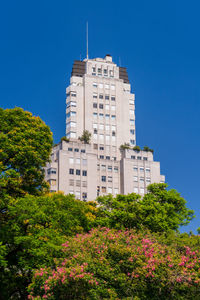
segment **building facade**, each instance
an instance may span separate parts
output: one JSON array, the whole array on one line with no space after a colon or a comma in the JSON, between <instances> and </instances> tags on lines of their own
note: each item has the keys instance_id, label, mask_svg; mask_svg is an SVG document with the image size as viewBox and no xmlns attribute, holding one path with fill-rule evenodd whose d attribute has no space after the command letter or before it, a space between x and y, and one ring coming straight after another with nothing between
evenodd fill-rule
<instances>
[{"instance_id":1,"label":"building facade","mask_svg":"<svg viewBox=\"0 0 200 300\"><path fill-rule=\"evenodd\" d=\"M135 95L131 93L131 89L126 68L120 67L113 63L111 55L106 55L104 59L101 58L89 59L74 62L69 85L66 90L66 136L70 141L62 141L52 150L51 163L45 168L46 176L46 180L49 182L51 191L62 191L66 194L71 193L75 194L76 198L83 200L94 200L98 195L113 194L127 194L133 192L143 195L146 191L147 185L156 182L165 182L164 176L160 174L160 162L153 162L153 154L148 151L140 151L132 149L136 144L135 119ZM84 130L91 132L91 139L90 144L81 143L78 138L82 135ZM129 144L131 149L122 149L121 145Z\"/></svg>"}]
</instances>

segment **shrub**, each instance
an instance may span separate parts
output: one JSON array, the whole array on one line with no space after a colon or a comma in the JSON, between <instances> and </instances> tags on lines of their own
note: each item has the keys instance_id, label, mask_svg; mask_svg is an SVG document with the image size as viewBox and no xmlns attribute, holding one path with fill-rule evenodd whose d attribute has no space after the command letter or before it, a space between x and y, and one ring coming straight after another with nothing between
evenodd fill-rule
<instances>
[{"instance_id":1,"label":"shrub","mask_svg":"<svg viewBox=\"0 0 200 300\"><path fill-rule=\"evenodd\" d=\"M198 299L199 295L200 273L200 256L198 251L193 251L189 247L185 247L183 251L179 252L175 247L167 246L157 241L155 237L149 233L137 233L133 230L117 231L105 228L91 230L89 234L80 234L73 238L69 239L63 245L64 259L57 260L55 268L43 268L36 271L29 289L29 299L42 299L40 298L55 299Z\"/></svg>"}]
</instances>

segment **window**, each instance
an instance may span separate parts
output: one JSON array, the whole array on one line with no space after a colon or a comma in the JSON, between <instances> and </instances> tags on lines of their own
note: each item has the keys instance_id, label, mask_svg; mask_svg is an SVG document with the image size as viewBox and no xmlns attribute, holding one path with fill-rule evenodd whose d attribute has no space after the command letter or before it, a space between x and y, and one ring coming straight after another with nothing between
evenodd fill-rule
<instances>
[{"instance_id":1,"label":"window","mask_svg":"<svg viewBox=\"0 0 200 300\"><path fill-rule=\"evenodd\" d=\"M146 177L146 182L149 183L151 182L151 179L148 177Z\"/></svg>"},{"instance_id":2,"label":"window","mask_svg":"<svg viewBox=\"0 0 200 300\"><path fill-rule=\"evenodd\" d=\"M111 85L111 90L115 90L115 85Z\"/></svg>"},{"instance_id":3,"label":"window","mask_svg":"<svg viewBox=\"0 0 200 300\"><path fill-rule=\"evenodd\" d=\"M99 94L99 99L103 99L103 94Z\"/></svg>"},{"instance_id":4,"label":"window","mask_svg":"<svg viewBox=\"0 0 200 300\"><path fill-rule=\"evenodd\" d=\"M98 84L97 86L97 83L93 82L93 87L97 88Z\"/></svg>"},{"instance_id":5,"label":"window","mask_svg":"<svg viewBox=\"0 0 200 300\"><path fill-rule=\"evenodd\" d=\"M80 175L80 169L76 169L76 175Z\"/></svg>"},{"instance_id":6,"label":"window","mask_svg":"<svg viewBox=\"0 0 200 300\"><path fill-rule=\"evenodd\" d=\"M100 103L99 106L100 109L103 109L103 104Z\"/></svg>"},{"instance_id":7,"label":"window","mask_svg":"<svg viewBox=\"0 0 200 300\"><path fill-rule=\"evenodd\" d=\"M130 140L130 144L133 145L135 144L135 140Z\"/></svg>"},{"instance_id":8,"label":"window","mask_svg":"<svg viewBox=\"0 0 200 300\"><path fill-rule=\"evenodd\" d=\"M93 144L93 148L96 149L98 149L98 145L97 144Z\"/></svg>"},{"instance_id":9,"label":"window","mask_svg":"<svg viewBox=\"0 0 200 300\"><path fill-rule=\"evenodd\" d=\"M97 187L97 196L99 196L100 191L100 187L98 185Z\"/></svg>"},{"instance_id":10,"label":"window","mask_svg":"<svg viewBox=\"0 0 200 300\"><path fill-rule=\"evenodd\" d=\"M102 119L104 115L101 113L99 114L99 118L101 118Z\"/></svg>"},{"instance_id":11,"label":"window","mask_svg":"<svg viewBox=\"0 0 200 300\"><path fill-rule=\"evenodd\" d=\"M87 171L85 170L82 171L82 176L87 176Z\"/></svg>"},{"instance_id":12,"label":"window","mask_svg":"<svg viewBox=\"0 0 200 300\"><path fill-rule=\"evenodd\" d=\"M144 194L144 188L140 188L140 193L143 194Z\"/></svg>"},{"instance_id":13,"label":"window","mask_svg":"<svg viewBox=\"0 0 200 300\"><path fill-rule=\"evenodd\" d=\"M99 88L103 89L103 84L101 83L99 83Z\"/></svg>"},{"instance_id":14,"label":"window","mask_svg":"<svg viewBox=\"0 0 200 300\"><path fill-rule=\"evenodd\" d=\"M76 180L76 186L79 187L80 187L81 183L81 181L80 180Z\"/></svg>"},{"instance_id":15,"label":"window","mask_svg":"<svg viewBox=\"0 0 200 300\"><path fill-rule=\"evenodd\" d=\"M109 100L109 95L105 95L105 100Z\"/></svg>"},{"instance_id":16,"label":"window","mask_svg":"<svg viewBox=\"0 0 200 300\"><path fill-rule=\"evenodd\" d=\"M93 137L96 141L97 139L97 134L95 133L94 132Z\"/></svg>"},{"instance_id":17,"label":"window","mask_svg":"<svg viewBox=\"0 0 200 300\"><path fill-rule=\"evenodd\" d=\"M104 156L102 155L100 155L100 159L104 159Z\"/></svg>"},{"instance_id":18,"label":"window","mask_svg":"<svg viewBox=\"0 0 200 300\"><path fill-rule=\"evenodd\" d=\"M109 89L109 85L107 84L105 84L105 89Z\"/></svg>"},{"instance_id":19,"label":"window","mask_svg":"<svg viewBox=\"0 0 200 300\"><path fill-rule=\"evenodd\" d=\"M131 115L134 115L134 110L130 109L130 111L129 111Z\"/></svg>"},{"instance_id":20,"label":"window","mask_svg":"<svg viewBox=\"0 0 200 300\"><path fill-rule=\"evenodd\" d=\"M78 191L75 192L76 198L80 199L80 192Z\"/></svg>"},{"instance_id":21,"label":"window","mask_svg":"<svg viewBox=\"0 0 200 300\"><path fill-rule=\"evenodd\" d=\"M131 159L135 159L136 157L132 155L131 154Z\"/></svg>"},{"instance_id":22,"label":"window","mask_svg":"<svg viewBox=\"0 0 200 300\"><path fill-rule=\"evenodd\" d=\"M96 99L97 99L97 93L93 93L93 98Z\"/></svg>"},{"instance_id":23,"label":"window","mask_svg":"<svg viewBox=\"0 0 200 300\"><path fill-rule=\"evenodd\" d=\"M110 136L108 135L106 135L106 141L109 141L110 140Z\"/></svg>"},{"instance_id":24,"label":"window","mask_svg":"<svg viewBox=\"0 0 200 300\"><path fill-rule=\"evenodd\" d=\"M138 193L138 188L134 187L134 193Z\"/></svg>"},{"instance_id":25,"label":"window","mask_svg":"<svg viewBox=\"0 0 200 300\"><path fill-rule=\"evenodd\" d=\"M130 105L134 105L134 100L130 99L129 102Z\"/></svg>"},{"instance_id":26,"label":"window","mask_svg":"<svg viewBox=\"0 0 200 300\"><path fill-rule=\"evenodd\" d=\"M108 182L112 182L112 176L108 176Z\"/></svg>"},{"instance_id":27,"label":"window","mask_svg":"<svg viewBox=\"0 0 200 300\"><path fill-rule=\"evenodd\" d=\"M102 146L101 145L99 149L101 150L104 150L104 147Z\"/></svg>"},{"instance_id":28,"label":"window","mask_svg":"<svg viewBox=\"0 0 200 300\"><path fill-rule=\"evenodd\" d=\"M98 124L94 123L93 124L93 128L96 129L98 128Z\"/></svg>"},{"instance_id":29,"label":"window","mask_svg":"<svg viewBox=\"0 0 200 300\"><path fill-rule=\"evenodd\" d=\"M107 114L105 116L106 120L109 120L110 116L111 115Z\"/></svg>"},{"instance_id":30,"label":"window","mask_svg":"<svg viewBox=\"0 0 200 300\"><path fill-rule=\"evenodd\" d=\"M144 177L140 177L140 182L144 182Z\"/></svg>"},{"instance_id":31,"label":"window","mask_svg":"<svg viewBox=\"0 0 200 300\"><path fill-rule=\"evenodd\" d=\"M141 160L141 157L139 156L136 158L139 160Z\"/></svg>"},{"instance_id":32,"label":"window","mask_svg":"<svg viewBox=\"0 0 200 300\"><path fill-rule=\"evenodd\" d=\"M105 106L106 111L107 110L111 109L110 108L110 107L107 103Z\"/></svg>"},{"instance_id":33,"label":"window","mask_svg":"<svg viewBox=\"0 0 200 300\"><path fill-rule=\"evenodd\" d=\"M118 167L115 166L114 168L114 172L118 172Z\"/></svg>"},{"instance_id":34,"label":"window","mask_svg":"<svg viewBox=\"0 0 200 300\"><path fill-rule=\"evenodd\" d=\"M102 193L106 193L106 187L102 187Z\"/></svg>"},{"instance_id":35,"label":"window","mask_svg":"<svg viewBox=\"0 0 200 300\"><path fill-rule=\"evenodd\" d=\"M68 148L68 151L73 151L73 149L72 148Z\"/></svg>"},{"instance_id":36,"label":"window","mask_svg":"<svg viewBox=\"0 0 200 300\"><path fill-rule=\"evenodd\" d=\"M111 69L109 72L110 77L113 77L113 71Z\"/></svg>"},{"instance_id":37,"label":"window","mask_svg":"<svg viewBox=\"0 0 200 300\"><path fill-rule=\"evenodd\" d=\"M106 182L106 176L101 176L101 178L102 182Z\"/></svg>"},{"instance_id":38,"label":"window","mask_svg":"<svg viewBox=\"0 0 200 300\"><path fill-rule=\"evenodd\" d=\"M85 153L85 149L81 149L81 153Z\"/></svg>"},{"instance_id":39,"label":"window","mask_svg":"<svg viewBox=\"0 0 200 300\"><path fill-rule=\"evenodd\" d=\"M116 118L115 114L114 116L113 114L111 117L112 120L115 120Z\"/></svg>"},{"instance_id":40,"label":"window","mask_svg":"<svg viewBox=\"0 0 200 300\"><path fill-rule=\"evenodd\" d=\"M132 119L130 119L130 125L133 126L134 126L134 120Z\"/></svg>"},{"instance_id":41,"label":"window","mask_svg":"<svg viewBox=\"0 0 200 300\"><path fill-rule=\"evenodd\" d=\"M82 159L82 163L83 165L87 165L87 159Z\"/></svg>"},{"instance_id":42,"label":"window","mask_svg":"<svg viewBox=\"0 0 200 300\"><path fill-rule=\"evenodd\" d=\"M136 166L134 166L133 169L134 171L138 171L138 167Z\"/></svg>"},{"instance_id":43,"label":"window","mask_svg":"<svg viewBox=\"0 0 200 300\"><path fill-rule=\"evenodd\" d=\"M69 169L69 174L73 175L74 173L74 169L69 168L71 169Z\"/></svg>"},{"instance_id":44,"label":"window","mask_svg":"<svg viewBox=\"0 0 200 300\"><path fill-rule=\"evenodd\" d=\"M108 72L107 69L104 69L104 75L107 75Z\"/></svg>"},{"instance_id":45,"label":"window","mask_svg":"<svg viewBox=\"0 0 200 300\"><path fill-rule=\"evenodd\" d=\"M76 116L76 112L75 111L71 111L70 115L72 116Z\"/></svg>"},{"instance_id":46,"label":"window","mask_svg":"<svg viewBox=\"0 0 200 300\"><path fill-rule=\"evenodd\" d=\"M146 168L146 172L150 172L150 168Z\"/></svg>"},{"instance_id":47,"label":"window","mask_svg":"<svg viewBox=\"0 0 200 300\"><path fill-rule=\"evenodd\" d=\"M87 198L87 193L85 192L83 192L82 195L83 200L85 201Z\"/></svg>"},{"instance_id":48,"label":"window","mask_svg":"<svg viewBox=\"0 0 200 300\"><path fill-rule=\"evenodd\" d=\"M143 173L144 169L143 167L142 167L140 167L140 171L142 171Z\"/></svg>"},{"instance_id":49,"label":"window","mask_svg":"<svg viewBox=\"0 0 200 300\"><path fill-rule=\"evenodd\" d=\"M74 179L70 179L69 181L69 185L72 186L74 186Z\"/></svg>"},{"instance_id":50,"label":"window","mask_svg":"<svg viewBox=\"0 0 200 300\"><path fill-rule=\"evenodd\" d=\"M118 188L116 188L115 187L114 192L115 195L119 193Z\"/></svg>"},{"instance_id":51,"label":"window","mask_svg":"<svg viewBox=\"0 0 200 300\"><path fill-rule=\"evenodd\" d=\"M87 182L86 181L82 181L82 187L87 187Z\"/></svg>"},{"instance_id":52,"label":"window","mask_svg":"<svg viewBox=\"0 0 200 300\"><path fill-rule=\"evenodd\" d=\"M108 194L112 194L112 188L110 187L108 187L107 192Z\"/></svg>"},{"instance_id":53,"label":"window","mask_svg":"<svg viewBox=\"0 0 200 300\"><path fill-rule=\"evenodd\" d=\"M108 171L112 171L112 166L108 166Z\"/></svg>"},{"instance_id":54,"label":"window","mask_svg":"<svg viewBox=\"0 0 200 300\"><path fill-rule=\"evenodd\" d=\"M133 136L135 132L135 130L131 129L130 132Z\"/></svg>"},{"instance_id":55,"label":"window","mask_svg":"<svg viewBox=\"0 0 200 300\"><path fill-rule=\"evenodd\" d=\"M114 111L116 110L116 107L115 106L111 106L111 110Z\"/></svg>"},{"instance_id":56,"label":"window","mask_svg":"<svg viewBox=\"0 0 200 300\"><path fill-rule=\"evenodd\" d=\"M93 117L96 118L97 118L97 113L93 113Z\"/></svg>"},{"instance_id":57,"label":"window","mask_svg":"<svg viewBox=\"0 0 200 300\"><path fill-rule=\"evenodd\" d=\"M92 72L96 72L96 68L94 66L92 69Z\"/></svg>"},{"instance_id":58,"label":"window","mask_svg":"<svg viewBox=\"0 0 200 300\"><path fill-rule=\"evenodd\" d=\"M112 135L112 140L113 142L116 141L116 137Z\"/></svg>"},{"instance_id":59,"label":"window","mask_svg":"<svg viewBox=\"0 0 200 300\"><path fill-rule=\"evenodd\" d=\"M100 68L98 68L98 73L102 73L102 69Z\"/></svg>"},{"instance_id":60,"label":"window","mask_svg":"<svg viewBox=\"0 0 200 300\"><path fill-rule=\"evenodd\" d=\"M80 164L80 158L77 158L76 160L76 164Z\"/></svg>"},{"instance_id":61,"label":"window","mask_svg":"<svg viewBox=\"0 0 200 300\"><path fill-rule=\"evenodd\" d=\"M146 161L149 159L147 157L143 157L143 160Z\"/></svg>"},{"instance_id":62,"label":"window","mask_svg":"<svg viewBox=\"0 0 200 300\"><path fill-rule=\"evenodd\" d=\"M76 92L72 92L72 90L70 94L72 97L76 97Z\"/></svg>"},{"instance_id":63,"label":"window","mask_svg":"<svg viewBox=\"0 0 200 300\"><path fill-rule=\"evenodd\" d=\"M111 100L114 101L115 101L115 96L111 96Z\"/></svg>"},{"instance_id":64,"label":"window","mask_svg":"<svg viewBox=\"0 0 200 300\"><path fill-rule=\"evenodd\" d=\"M79 149L77 148L74 149L75 152L79 152Z\"/></svg>"},{"instance_id":65,"label":"window","mask_svg":"<svg viewBox=\"0 0 200 300\"><path fill-rule=\"evenodd\" d=\"M74 158L69 158L69 163L72 164L74 163Z\"/></svg>"},{"instance_id":66,"label":"window","mask_svg":"<svg viewBox=\"0 0 200 300\"><path fill-rule=\"evenodd\" d=\"M104 124L99 124L99 129L102 130L104 129Z\"/></svg>"},{"instance_id":67,"label":"window","mask_svg":"<svg viewBox=\"0 0 200 300\"><path fill-rule=\"evenodd\" d=\"M136 176L133 177L134 182L138 182L138 177Z\"/></svg>"},{"instance_id":68,"label":"window","mask_svg":"<svg viewBox=\"0 0 200 300\"><path fill-rule=\"evenodd\" d=\"M113 160L116 161L116 157L113 157Z\"/></svg>"},{"instance_id":69,"label":"window","mask_svg":"<svg viewBox=\"0 0 200 300\"><path fill-rule=\"evenodd\" d=\"M97 108L97 103L93 103L93 108Z\"/></svg>"},{"instance_id":70,"label":"window","mask_svg":"<svg viewBox=\"0 0 200 300\"><path fill-rule=\"evenodd\" d=\"M111 130L110 129L110 126L109 125L105 125L106 132L107 131Z\"/></svg>"},{"instance_id":71,"label":"window","mask_svg":"<svg viewBox=\"0 0 200 300\"><path fill-rule=\"evenodd\" d=\"M74 132L70 132L70 137L72 138L76 138L76 133Z\"/></svg>"},{"instance_id":72,"label":"window","mask_svg":"<svg viewBox=\"0 0 200 300\"><path fill-rule=\"evenodd\" d=\"M47 173L50 174L56 174L56 169L51 168L47 170Z\"/></svg>"},{"instance_id":73,"label":"window","mask_svg":"<svg viewBox=\"0 0 200 300\"><path fill-rule=\"evenodd\" d=\"M101 165L101 170L104 171L106 170L106 165Z\"/></svg>"},{"instance_id":74,"label":"window","mask_svg":"<svg viewBox=\"0 0 200 300\"><path fill-rule=\"evenodd\" d=\"M103 140L104 139L104 135L102 134L100 134L99 137L100 140Z\"/></svg>"},{"instance_id":75,"label":"window","mask_svg":"<svg viewBox=\"0 0 200 300\"><path fill-rule=\"evenodd\" d=\"M106 160L110 160L110 156L106 156Z\"/></svg>"}]
</instances>

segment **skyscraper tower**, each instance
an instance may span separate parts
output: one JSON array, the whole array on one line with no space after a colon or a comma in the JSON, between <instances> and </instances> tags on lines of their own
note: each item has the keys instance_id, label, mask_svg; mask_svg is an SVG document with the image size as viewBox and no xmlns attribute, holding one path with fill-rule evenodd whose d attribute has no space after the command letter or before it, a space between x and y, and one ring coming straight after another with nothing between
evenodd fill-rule
<instances>
[{"instance_id":1,"label":"skyscraper tower","mask_svg":"<svg viewBox=\"0 0 200 300\"><path fill-rule=\"evenodd\" d=\"M135 131L135 95L131 93L131 88L127 73L126 68L119 67L113 62L111 55L106 55L105 58L86 59L83 61L75 61L73 67L70 81L70 85L67 89L67 103L66 136L72 139L76 139L83 134L83 130L87 130L92 133L91 143L96 145L98 155L104 155L120 159L120 155L119 146L125 143L129 143L132 147L136 144Z\"/></svg>"},{"instance_id":2,"label":"skyscraper tower","mask_svg":"<svg viewBox=\"0 0 200 300\"><path fill-rule=\"evenodd\" d=\"M70 85L66 89L67 98L66 99L66 138L53 148L51 162L46 168L46 180L49 182L51 191L63 191L65 194L72 193L78 198L82 200L94 200L97 196L111 193L115 195L119 193L124 194L134 192L143 195L146 191L148 184L156 182L164 182L165 178L160 173L160 163L153 161L153 154L147 146L143 152L136 147L135 118L135 95L131 93L131 89L126 68L119 67L112 60L111 55L106 55L105 58L86 59L83 61L75 61L73 65L70 81ZM86 130L91 133L91 139L89 144L85 144L78 139L83 133Z\"/></svg>"}]
</instances>

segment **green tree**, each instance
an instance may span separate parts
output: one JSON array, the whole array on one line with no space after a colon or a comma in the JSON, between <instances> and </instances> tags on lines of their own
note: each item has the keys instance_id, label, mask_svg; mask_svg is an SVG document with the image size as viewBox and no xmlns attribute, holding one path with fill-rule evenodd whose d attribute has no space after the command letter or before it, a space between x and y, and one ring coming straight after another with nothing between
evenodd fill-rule
<instances>
[{"instance_id":1,"label":"green tree","mask_svg":"<svg viewBox=\"0 0 200 300\"><path fill-rule=\"evenodd\" d=\"M51 268L44 268L35 272L32 283L29 287L30 294L29 299L49 299L53 300L62 299L78 299L82 300L103 299L142 299L150 300L167 299L186 300L199 299L200 274L199 270L200 266L200 252L187 246L180 250L175 246L170 246L158 241L152 233L148 232L137 232L133 229L129 230L116 230L105 228L92 229L89 234L80 234L75 237L68 239L63 245L64 259L60 259L56 261L55 267Z\"/></svg>"},{"instance_id":2,"label":"green tree","mask_svg":"<svg viewBox=\"0 0 200 300\"><path fill-rule=\"evenodd\" d=\"M0 247L0 263L2 260L2 267L0 270L0 288L3 299L17 299L18 296L21 299L27 299L27 293L26 289L30 281L34 269L46 266L54 266L54 258L62 256L61 245L69 236L87 231L91 228L94 218L93 211L96 208L89 203L77 200L76 201L73 195L66 196L61 193L54 193L41 196L34 196L30 195L10 201L8 208L7 220L0 229L0 233L4 247L2 250L2 254L6 254L1 259L1 244Z\"/></svg>"},{"instance_id":3,"label":"green tree","mask_svg":"<svg viewBox=\"0 0 200 300\"><path fill-rule=\"evenodd\" d=\"M150 184L147 189L148 191L142 199L141 196L134 193L127 195L117 195L115 199L112 195L110 195L96 198L100 206L97 212L97 216L96 223L102 226L104 224L109 227L118 229L123 228L136 228L140 229L144 227L147 228L153 232L168 232L172 230L178 230L179 226L188 224L190 220L192 220L194 212L186 207L186 202L176 190L167 190L167 184L162 183L162 184Z\"/></svg>"},{"instance_id":4,"label":"green tree","mask_svg":"<svg viewBox=\"0 0 200 300\"><path fill-rule=\"evenodd\" d=\"M90 142L91 137L91 133L87 130L84 130L82 135L83 136L79 137L79 140L85 143L85 144L89 144Z\"/></svg>"},{"instance_id":5,"label":"green tree","mask_svg":"<svg viewBox=\"0 0 200 300\"><path fill-rule=\"evenodd\" d=\"M14 196L14 198L23 196L27 194L39 195L42 191L48 187L44 179L44 172L43 168L48 160L49 158L52 146L52 134L49 128L39 117L34 117L31 113L19 108L9 109L5 109L0 108L0 189L1 209L4 209L5 201Z\"/></svg>"}]
</instances>

